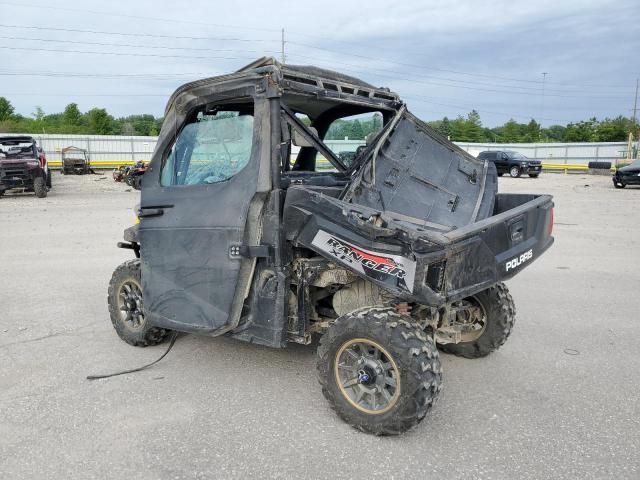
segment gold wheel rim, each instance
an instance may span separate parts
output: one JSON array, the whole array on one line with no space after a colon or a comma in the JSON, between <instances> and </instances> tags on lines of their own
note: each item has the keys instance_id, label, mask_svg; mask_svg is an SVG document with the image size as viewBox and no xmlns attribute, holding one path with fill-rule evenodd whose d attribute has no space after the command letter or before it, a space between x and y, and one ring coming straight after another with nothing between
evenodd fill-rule
<instances>
[{"instance_id":1,"label":"gold wheel rim","mask_svg":"<svg viewBox=\"0 0 640 480\"><path fill-rule=\"evenodd\" d=\"M343 343L338 350L334 358L334 374L335 380L343 396L351 406L364 413L371 415L378 415L386 413L396 405L400 397L401 388L400 377L400 372L394 359L384 347L371 339L363 338L354 338Z\"/></svg>"}]
</instances>

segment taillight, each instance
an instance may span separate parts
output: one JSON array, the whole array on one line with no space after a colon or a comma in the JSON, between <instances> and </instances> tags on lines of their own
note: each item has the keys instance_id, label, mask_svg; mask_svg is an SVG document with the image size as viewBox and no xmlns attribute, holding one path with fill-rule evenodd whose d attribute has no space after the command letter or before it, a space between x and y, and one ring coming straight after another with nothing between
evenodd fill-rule
<instances>
[{"instance_id":1,"label":"taillight","mask_svg":"<svg viewBox=\"0 0 640 480\"><path fill-rule=\"evenodd\" d=\"M553 206L550 210L549 220L548 229L548 235L551 236L553 232L554 220L554 209Z\"/></svg>"}]
</instances>

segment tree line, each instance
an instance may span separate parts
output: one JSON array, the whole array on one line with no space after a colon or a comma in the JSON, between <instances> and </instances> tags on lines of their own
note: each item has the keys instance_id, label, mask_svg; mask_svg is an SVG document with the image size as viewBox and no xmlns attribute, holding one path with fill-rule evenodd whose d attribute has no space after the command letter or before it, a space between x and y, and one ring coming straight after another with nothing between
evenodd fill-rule
<instances>
[{"instance_id":1,"label":"tree line","mask_svg":"<svg viewBox=\"0 0 640 480\"><path fill-rule=\"evenodd\" d=\"M0 133L64 134L126 135L158 136L163 119L149 114L132 115L125 117L116 118L108 113L105 108L93 108L84 113L79 110L77 103L71 103L66 106L63 112L50 114L46 114L41 107L36 107L31 116L25 116L16 113L12 104L5 97L0 97Z\"/></svg>"},{"instance_id":2,"label":"tree line","mask_svg":"<svg viewBox=\"0 0 640 480\"><path fill-rule=\"evenodd\" d=\"M638 124L629 118L621 116L599 120L594 117L587 120L560 125L554 125L543 127L533 119L526 123L520 123L512 119L499 126L491 128L483 127L479 112L473 110L465 116L461 116L451 119L445 117L439 120L427 122L438 132L453 141L462 142L495 143L572 142L603 142L626 141L630 132L638 132ZM105 108L93 108L86 112L81 112L75 103L69 103L61 113L47 114L38 106L30 116L24 116L16 113L14 108L6 98L0 96L0 133L41 133L154 136L159 133L163 119L149 114L132 115L125 117L116 118L108 113ZM370 133L379 131L382 127L382 116L377 113L372 116L337 120L329 128L325 139L336 140L348 139L363 140Z\"/></svg>"}]
</instances>

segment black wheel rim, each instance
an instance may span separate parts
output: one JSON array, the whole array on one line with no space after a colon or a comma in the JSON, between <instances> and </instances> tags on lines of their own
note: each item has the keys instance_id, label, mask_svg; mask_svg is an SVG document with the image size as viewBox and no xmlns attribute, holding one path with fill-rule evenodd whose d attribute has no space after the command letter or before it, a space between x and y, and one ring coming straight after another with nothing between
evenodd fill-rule
<instances>
[{"instance_id":1,"label":"black wheel rim","mask_svg":"<svg viewBox=\"0 0 640 480\"><path fill-rule=\"evenodd\" d=\"M122 283L119 289L118 296L118 308L120 313L120 317L122 321L129 329L136 330L143 328L145 321L143 310L142 295L141 287L137 281L131 279Z\"/></svg>"},{"instance_id":2,"label":"black wheel rim","mask_svg":"<svg viewBox=\"0 0 640 480\"><path fill-rule=\"evenodd\" d=\"M399 370L392 356L378 343L372 340L363 338L355 338L343 343L336 353L334 373L336 382L345 399L355 408L367 414L381 414L387 412L395 406L400 396L400 375Z\"/></svg>"}]
</instances>

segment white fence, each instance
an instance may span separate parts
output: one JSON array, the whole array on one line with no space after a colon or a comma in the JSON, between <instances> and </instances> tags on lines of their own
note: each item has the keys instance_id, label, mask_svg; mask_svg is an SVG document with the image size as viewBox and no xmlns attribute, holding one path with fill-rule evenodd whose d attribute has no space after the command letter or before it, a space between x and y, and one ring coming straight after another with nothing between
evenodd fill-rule
<instances>
[{"instance_id":1,"label":"white fence","mask_svg":"<svg viewBox=\"0 0 640 480\"><path fill-rule=\"evenodd\" d=\"M157 141L157 137L135 136L93 135L62 135L50 134L32 135L44 150L50 164L55 167L61 163L61 149L69 146L73 146L87 150L92 164L97 167L111 167L124 164L150 160Z\"/></svg>"},{"instance_id":2,"label":"white fence","mask_svg":"<svg viewBox=\"0 0 640 480\"><path fill-rule=\"evenodd\" d=\"M556 164L560 163L585 165L592 161L614 162L626 158L627 146L626 142L604 142L600 143L563 143L535 144L531 143L517 144L499 144L489 143L485 144L471 143L455 143L460 147L476 157L481 151L490 150L514 150L532 159L540 160L544 163Z\"/></svg>"},{"instance_id":3,"label":"white fence","mask_svg":"<svg viewBox=\"0 0 640 480\"><path fill-rule=\"evenodd\" d=\"M54 168L61 161L60 152L63 147L74 146L88 150L92 164L96 167L110 167L140 161L150 160L158 137L127 136L70 135L32 135L46 152L49 161ZM547 143L529 144L465 143L457 142L458 146L475 156L480 152L486 150L514 150L530 158L540 160L544 163L575 165L584 168L589 161L609 161L613 163L626 157L627 144L623 142L605 143ZM357 140L330 140L326 142L329 148L336 153L353 151L365 142Z\"/></svg>"}]
</instances>

